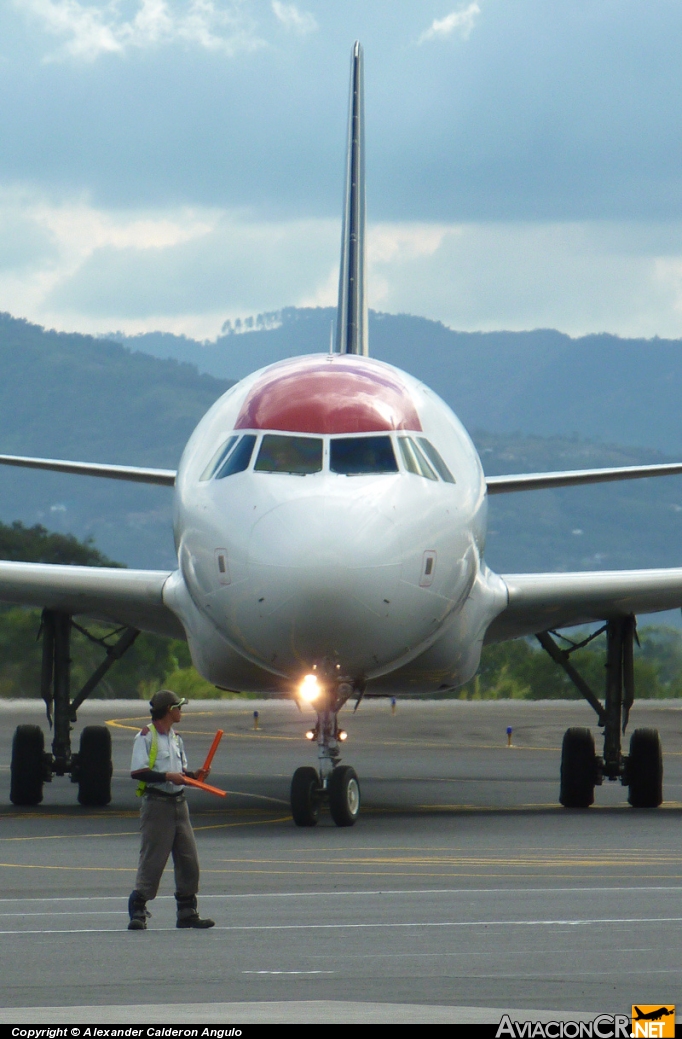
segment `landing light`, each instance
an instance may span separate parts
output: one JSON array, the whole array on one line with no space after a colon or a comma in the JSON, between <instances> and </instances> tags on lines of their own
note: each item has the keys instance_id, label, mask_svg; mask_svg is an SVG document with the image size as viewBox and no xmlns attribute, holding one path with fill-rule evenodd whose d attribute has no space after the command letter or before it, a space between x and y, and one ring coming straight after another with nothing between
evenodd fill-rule
<instances>
[{"instance_id":1,"label":"landing light","mask_svg":"<svg viewBox=\"0 0 682 1039\"><path fill-rule=\"evenodd\" d=\"M300 686L300 692L301 698L307 702L313 702L318 696L320 692L317 675L311 674L305 676Z\"/></svg>"},{"instance_id":2,"label":"landing light","mask_svg":"<svg viewBox=\"0 0 682 1039\"><path fill-rule=\"evenodd\" d=\"M346 740L348 735L346 731L344 730L339 730L338 735L339 742L340 741L344 741Z\"/></svg>"},{"instance_id":3,"label":"landing light","mask_svg":"<svg viewBox=\"0 0 682 1039\"><path fill-rule=\"evenodd\" d=\"M305 738L308 740L313 740L315 737L315 732L312 730L310 730L305 733Z\"/></svg>"}]
</instances>

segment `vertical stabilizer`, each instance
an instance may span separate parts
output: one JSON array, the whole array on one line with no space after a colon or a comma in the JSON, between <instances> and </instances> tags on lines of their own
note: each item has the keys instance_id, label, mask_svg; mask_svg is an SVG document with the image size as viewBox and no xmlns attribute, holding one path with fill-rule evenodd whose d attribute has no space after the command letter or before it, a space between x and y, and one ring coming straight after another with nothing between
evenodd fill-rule
<instances>
[{"instance_id":1,"label":"vertical stabilizer","mask_svg":"<svg viewBox=\"0 0 682 1039\"><path fill-rule=\"evenodd\" d=\"M363 54L360 43L356 42L352 50L345 191L336 339L336 352L368 355L368 321L365 285L365 192Z\"/></svg>"}]
</instances>

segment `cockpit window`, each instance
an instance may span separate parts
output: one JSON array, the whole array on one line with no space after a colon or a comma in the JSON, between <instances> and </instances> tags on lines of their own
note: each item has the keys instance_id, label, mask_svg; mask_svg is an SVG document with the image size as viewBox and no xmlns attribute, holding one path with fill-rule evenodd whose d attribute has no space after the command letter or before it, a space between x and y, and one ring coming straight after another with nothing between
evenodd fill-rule
<instances>
[{"instance_id":1,"label":"cockpit window","mask_svg":"<svg viewBox=\"0 0 682 1039\"><path fill-rule=\"evenodd\" d=\"M410 438L410 444L415 452L422 475L429 479L437 481L438 477L414 438Z\"/></svg>"},{"instance_id":2,"label":"cockpit window","mask_svg":"<svg viewBox=\"0 0 682 1039\"><path fill-rule=\"evenodd\" d=\"M318 438L266 434L263 438L254 469L259 472L280 473L304 475L322 471L323 441Z\"/></svg>"},{"instance_id":3,"label":"cockpit window","mask_svg":"<svg viewBox=\"0 0 682 1039\"><path fill-rule=\"evenodd\" d=\"M425 453L443 481L454 484L456 481L437 449L425 438L419 436L418 441L420 446Z\"/></svg>"},{"instance_id":4,"label":"cockpit window","mask_svg":"<svg viewBox=\"0 0 682 1039\"><path fill-rule=\"evenodd\" d=\"M332 472L345 475L388 473L397 472L398 468L391 440L389 436L367 436L332 439L330 443L330 468Z\"/></svg>"},{"instance_id":5,"label":"cockpit window","mask_svg":"<svg viewBox=\"0 0 682 1039\"><path fill-rule=\"evenodd\" d=\"M399 440L400 448L404 464L407 471L431 480L437 480L437 476L417 446L411 438L401 437Z\"/></svg>"},{"instance_id":6,"label":"cockpit window","mask_svg":"<svg viewBox=\"0 0 682 1039\"><path fill-rule=\"evenodd\" d=\"M226 459L218 469L215 475L218 480L234 474L244 471L248 468L251 458L256 440L256 435L248 434L243 436L239 442Z\"/></svg>"},{"instance_id":7,"label":"cockpit window","mask_svg":"<svg viewBox=\"0 0 682 1039\"><path fill-rule=\"evenodd\" d=\"M238 435L232 435L223 443L213 456L208 464L200 476L200 481L207 481L213 476L232 450L238 439Z\"/></svg>"}]
</instances>

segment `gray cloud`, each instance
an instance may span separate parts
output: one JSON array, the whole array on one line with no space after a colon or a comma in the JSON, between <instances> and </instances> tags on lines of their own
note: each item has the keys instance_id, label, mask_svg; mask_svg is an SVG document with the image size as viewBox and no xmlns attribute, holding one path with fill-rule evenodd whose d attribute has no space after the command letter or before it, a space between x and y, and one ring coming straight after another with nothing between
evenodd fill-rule
<instances>
[{"instance_id":1,"label":"gray cloud","mask_svg":"<svg viewBox=\"0 0 682 1039\"><path fill-rule=\"evenodd\" d=\"M420 250L405 248L372 263L370 302L382 310L426 314L458 329L524 329L553 326L574 335L605 331L626 335L682 337L682 222L674 225L596 222L546 223L470 224L445 228L433 248Z\"/></svg>"},{"instance_id":2,"label":"gray cloud","mask_svg":"<svg viewBox=\"0 0 682 1039\"><path fill-rule=\"evenodd\" d=\"M224 311L253 311L276 308L295 302L327 281L336 263L340 230L337 222L298 223L250 226L225 220L212 232L167 248L148 249L104 247L95 249L73 275L56 286L44 301L48 310L77 312L86 316L119 319Z\"/></svg>"},{"instance_id":3,"label":"gray cloud","mask_svg":"<svg viewBox=\"0 0 682 1039\"><path fill-rule=\"evenodd\" d=\"M351 0L339 5L313 0L294 9L313 18L320 29L306 34L287 31L266 0L252 0L238 6L266 47L229 54L175 35L162 46L127 47L124 54L101 52L97 60L42 63L57 37L39 31L12 5L0 5L0 128L0 180L31 181L47 191L82 190L104 206L187 203L251 208L262 217L337 216L341 189L348 51L356 35L364 40L366 60L369 207L374 219L485 220L663 219L682 215L682 91L677 42L682 36L682 6L675 0L646 5L636 0L597 4L580 0L551 4L543 0L487 1L467 41L457 34L419 47L414 44L424 29L468 8L430 0ZM212 10L228 12L235 4L215 0ZM179 0L173 10L190 10Z\"/></svg>"},{"instance_id":4,"label":"gray cloud","mask_svg":"<svg viewBox=\"0 0 682 1039\"><path fill-rule=\"evenodd\" d=\"M344 0L344 4L256 0L167 0L158 4L77 0L18 0L0 7L0 186L44 201L53 214L46 223L36 208L0 204L0 304L65 328L158 320L161 327L213 328L214 315L270 309L302 301L333 302L343 172L348 56L353 39L362 39L366 54L368 213L376 240L388 229L371 263L370 293L375 306L427 314L459 327L525 327L548 323L573 332L601 329L631 333L682 335L682 85L678 53L682 16L680 0L548 3L544 0ZM93 15L79 36L49 26L45 12ZM231 48L211 42L229 36L227 15L236 17L254 45ZM171 231L130 229L125 214L169 221ZM111 31L116 47L86 46L89 32ZM69 199L81 199L77 230L67 228ZM187 30L192 10L208 17ZM135 23L143 9L158 18ZM173 15L163 31L159 11Z\"/></svg>"},{"instance_id":5,"label":"gray cloud","mask_svg":"<svg viewBox=\"0 0 682 1039\"><path fill-rule=\"evenodd\" d=\"M20 274L24 271L56 261L58 250L53 235L35 220L19 212L14 212L9 208L0 211L0 271Z\"/></svg>"},{"instance_id":6,"label":"gray cloud","mask_svg":"<svg viewBox=\"0 0 682 1039\"><path fill-rule=\"evenodd\" d=\"M368 286L371 306L381 310L420 313L461 329L556 327L573 335L602 330L628 335L682 336L682 223L588 222L494 222L457 224L410 223L371 225ZM37 304L51 323L100 331L106 327L184 329L197 336L216 334L224 317L273 310L288 304L327 305L335 303L339 240L339 221L317 220L261 223L208 213L183 227L158 212L152 222L141 215L132 226L108 224L107 244L83 249L84 260L72 274L67 263ZM159 246L145 246L155 235Z\"/></svg>"}]
</instances>

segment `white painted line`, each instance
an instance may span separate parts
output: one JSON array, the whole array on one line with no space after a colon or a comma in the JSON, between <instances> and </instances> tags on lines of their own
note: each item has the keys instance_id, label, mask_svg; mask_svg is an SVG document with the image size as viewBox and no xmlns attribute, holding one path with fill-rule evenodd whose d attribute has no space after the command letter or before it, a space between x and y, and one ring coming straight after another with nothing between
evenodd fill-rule
<instances>
[{"instance_id":1,"label":"white painted line","mask_svg":"<svg viewBox=\"0 0 682 1039\"><path fill-rule=\"evenodd\" d=\"M23 918L30 917L48 917L66 916L71 917L75 915L123 915L127 916L127 912L123 909L91 909L93 910L79 911L72 910L68 911L56 911L44 910L40 912L24 912L0 913L0 918L6 918L19 917ZM118 900L123 904L123 899Z\"/></svg>"},{"instance_id":2,"label":"white painted line","mask_svg":"<svg viewBox=\"0 0 682 1039\"><path fill-rule=\"evenodd\" d=\"M87 934L118 933L122 934L127 933L127 929L119 928L85 928L77 929L72 929L17 930L8 930L0 931L0 935L12 936L25 935L74 934ZM166 931L171 930L175 931L175 928L155 928L156 931Z\"/></svg>"},{"instance_id":3,"label":"white painted line","mask_svg":"<svg viewBox=\"0 0 682 1039\"><path fill-rule=\"evenodd\" d=\"M617 894L624 892L681 892L682 882L676 885L664 886L649 886L645 885L625 887L621 886L560 888L554 887L536 888L514 887L489 888L423 889L394 889L338 890L330 891L322 890L299 892L262 892L231 894L201 894L202 899L279 898L307 898L315 896L350 896L354 897L371 895L404 897L410 895L461 895L465 896L498 894L502 895L523 894L554 895L560 893L573 893L582 895L587 893L602 894L606 892ZM158 896L172 900L173 896Z\"/></svg>"},{"instance_id":4,"label":"white painted line","mask_svg":"<svg viewBox=\"0 0 682 1039\"><path fill-rule=\"evenodd\" d=\"M330 970L244 970L240 973L247 975L320 975L322 974L329 975L337 972Z\"/></svg>"},{"instance_id":5,"label":"white painted line","mask_svg":"<svg viewBox=\"0 0 682 1039\"><path fill-rule=\"evenodd\" d=\"M0 899L0 904L5 903L19 904L26 903L34 903L55 902L60 903L64 902L109 901L113 900L118 902L123 901L123 896L71 896L49 897L32 896L25 898L8 898ZM158 896L157 900L166 899L171 900L174 896Z\"/></svg>"},{"instance_id":6,"label":"white painted line","mask_svg":"<svg viewBox=\"0 0 682 1039\"><path fill-rule=\"evenodd\" d=\"M565 888L555 887L533 888L519 887L435 889L403 889L327 890L276 892L258 892L214 894L201 893L202 900L211 899L229 900L279 898L301 898L343 896L359 897L375 895L399 897L429 895L494 895L525 894L552 895L564 893L593 894L632 892L681 892L681 884L663 886L659 885L576 887ZM124 902L123 896L71 896L49 897L0 898L0 905L4 903L21 904L25 903L107 901ZM174 901L174 896L160 895L154 901Z\"/></svg>"},{"instance_id":7,"label":"white painted line","mask_svg":"<svg viewBox=\"0 0 682 1039\"><path fill-rule=\"evenodd\" d=\"M682 923L682 917L642 918L627 918L504 920L388 922L367 923L363 922L308 924L255 925L216 925L214 931L243 932L266 931L358 930L381 929L443 928L533 927L586 926L609 924L649 924ZM0 935L70 934L93 933L117 933L119 929L111 928L66 929L0 930ZM176 930L175 928L159 927L151 930L160 931Z\"/></svg>"}]
</instances>

